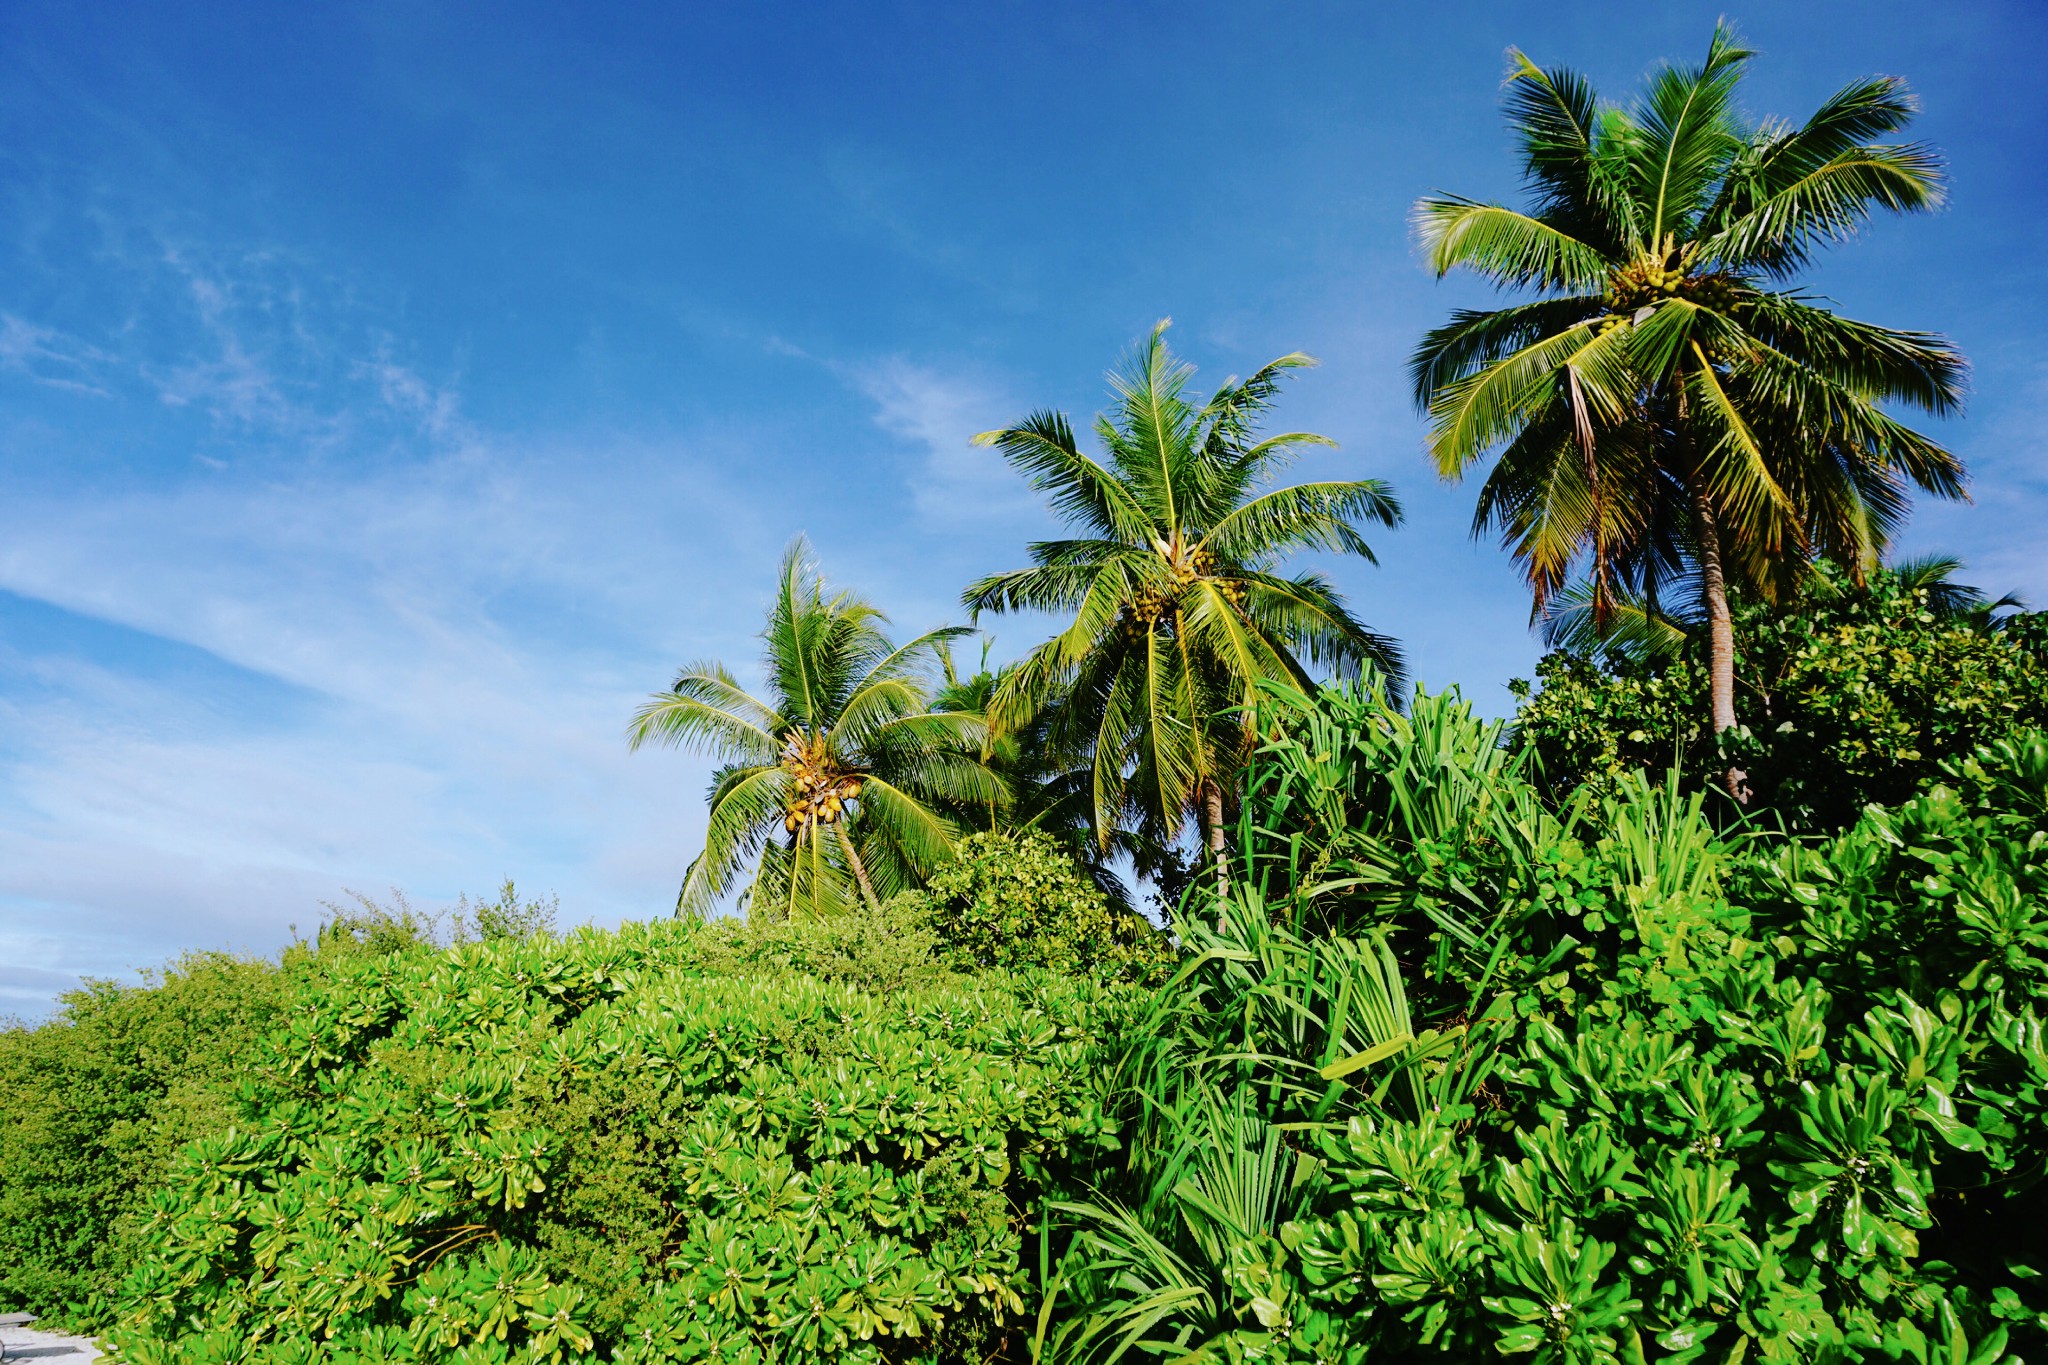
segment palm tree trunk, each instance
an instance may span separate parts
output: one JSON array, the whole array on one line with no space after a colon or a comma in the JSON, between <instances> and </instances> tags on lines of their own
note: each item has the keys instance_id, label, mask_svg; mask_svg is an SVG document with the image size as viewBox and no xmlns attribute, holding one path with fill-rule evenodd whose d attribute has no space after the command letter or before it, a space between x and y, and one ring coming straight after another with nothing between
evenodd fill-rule
<instances>
[{"instance_id":1,"label":"palm tree trunk","mask_svg":"<svg viewBox=\"0 0 2048 1365\"><path fill-rule=\"evenodd\" d=\"M1702 598L1708 618L1711 710L1713 728L1717 737L1737 727L1734 700L1734 651L1731 613L1728 602L1717 521L1710 494L1702 482L1694 482L1693 496L1697 525ZM1746 805L1752 795L1745 772L1731 765L1724 774L1724 782L1731 797L1740 805Z\"/></svg>"},{"instance_id":2,"label":"palm tree trunk","mask_svg":"<svg viewBox=\"0 0 2048 1365\"><path fill-rule=\"evenodd\" d=\"M849 830L842 824L840 830L840 841L858 885L871 909L880 910L880 903Z\"/></svg>"},{"instance_id":3,"label":"palm tree trunk","mask_svg":"<svg viewBox=\"0 0 2048 1365\"><path fill-rule=\"evenodd\" d=\"M1230 882L1228 857L1224 825L1223 795L1221 787L1213 778L1203 778L1201 785L1201 824L1208 850L1214 863L1219 894L1228 895Z\"/></svg>"}]
</instances>

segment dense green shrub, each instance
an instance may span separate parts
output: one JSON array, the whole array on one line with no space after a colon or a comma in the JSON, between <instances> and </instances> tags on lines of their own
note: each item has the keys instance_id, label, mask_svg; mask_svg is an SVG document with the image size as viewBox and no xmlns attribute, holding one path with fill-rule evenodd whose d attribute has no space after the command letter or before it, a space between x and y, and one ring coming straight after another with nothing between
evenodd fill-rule
<instances>
[{"instance_id":1,"label":"dense green shrub","mask_svg":"<svg viewBox=\"0 0 2048 1365\"><path fill-rule=\"evenodd\" d=\"M1761 807L1774 810L1795 828L1840 829L1868 803L1895 804L1908 798L1946 762L2010 735L2048 725L2048 613L2014 617L1994 631L1988 613L1944 611L1935 589L1881 570L1860 588L1824 564L1811 590L1785 609L1739 602L1735 622L1740 732L1727 751L1749 776ZM1704 638L1693 638L1674 657L1553 653L1539 663L1536 688L1518 682L1517 737L1538 757L1545 778L1562 790L1587 782L1606 792L1627 772L1662 773L1675 763L1694 781L1709 786L1727 766L1709 729Z\"/></svg>"},{"instance_id":2,"label":"dense green shrub","mask_svg":"<svg viewBox=\"0 0 2048 1365\"><path fill-rule=\"evenodd\" d=\"M1632 779L1557 812L1530 801L1526 781L1488 755L1484 783L1457 781L1486 730L1445 699L1422 697L1408 720L1337 692L1262 718L1266 770L1254 780L1245 827L1288 830L1255 850L1263 875L1185 927L1195 958L1158 1001L1152 1036L1125 1060L1138 1095L1126 1161L1100 1171L1098 1196L1066 1206L1073 1244L1045 1285L1044 1360L1104 1360L1121 1347L1143 1358L1330 1362L1521 1355L1543 1362L1905 1360L1984 1365L2048 1347L2041 1238L2048 1149L2048 741L2013 739L1953 766L1948 781L1817 846L1716 834L1697 795Z\"/></svg>"},{"instance_id":3,"label":"dense green shrub","mask_svg":"<svg viewBox=\"0 0 2048 1365\"><path fill-rule=\"evenodd\" d=\"M1072 1152L1107 1140L1095 1054L1137 996L1046 975L989 976L882 996L788 971L742 930L687 921L359 959L300 1000L268 1044L260 1075L239 1090L232 1125L187 1147L154 1205L150 1250L125 1281L117 1355L131 1362L616 1360L623 1361L947 1361L985 1359L1024 1312L1021 1234L1041 1190Z\"/></svg>"},{"instance_id":4,"label":"dense green shrub","mask_svg":"<svg viewBox=\"0 0 2048 1365\"><path fill-rule=\"evenodd\" d=\"M1175 958L1169 942L1138 914L1113 906L1054 838L1032 830L973 834L960 842L956 857L936 870L926 890L903 898L924 912L942 960L959 971L1037 968L1104 979L1157 980Z\"/></svg>"},{"instance_id":5,"label":"dense green shrub","mask_svg":"<svg viewBox=\"0 0 2048 1365\"><path fill-rule=\"evenodd\" d=\"M97 980L65 995L56 1018L34 1027L14 1026L0 1032L0 1304L87 1329L105 1322L107 1293L139 1254L133 1222L149 1191L159 1188L182 1143L225 1126L232 1112L232 1094L258 1041L282 1015L293 982L279 965L220 954L191 954L135 987Z\"/></svg>"},{"instance_id":6,"label":"dense green shrub","mask_svg":"<svg viewBox=\"0 0 2048 1365\"><path fill-rule=\"evenodd\" d=\"M862 902L832 914L798 914L782 920L765 916L719 921L705 933L699 952L706 970L717 975L780 969L883 994L950 983L954 973L941 959L937 938L928 921L927 905L920 899L905 894L874 908Z\"/></svg>"}]
</instances>

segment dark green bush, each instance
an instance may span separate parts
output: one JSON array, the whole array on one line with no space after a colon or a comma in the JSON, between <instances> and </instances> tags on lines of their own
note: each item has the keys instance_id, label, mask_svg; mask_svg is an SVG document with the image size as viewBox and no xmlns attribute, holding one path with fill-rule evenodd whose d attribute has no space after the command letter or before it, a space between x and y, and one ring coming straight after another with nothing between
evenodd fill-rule
<instances>
[{"instance_id":1,"label":"dark green bush","mask_svg":"<svg viewBox=\"0 0 2048 1365\"><path fill-rule=\"evenodd\" d=\"M107 1321L106 1295L140 1253L134 1223L148 1192L161 1187L182 1143L225 1126L233 1112L233 1095L258 1042L282 1015L293 986L290 974L276 964L219 954L191 954L136 987L98 980L64 996L58 1016L44 1024L0 1029L0 1298L0 1304L37 1313L54 1322L90 1329Z\"/></svg>"},{"instance_id":2,"label":"dark green bush","mask_svg":"<svg viewBox=\"0 0 2048 1365\"><path fill-rule=\"evenodd\" d=\"M959 1361L986 1359L1026 1314L1022 1237L1042 1191L1075 1152L1107 1141L1096 1055L1138 996L1041 974L1003 975L880 995L794 973L739 929L683 921L354 960L296 1001L223 1129L187 1146L154 1203L149 1250L126 1279L115 1342L120 1360L195 1365L248 1361Z\"/></svg>"},{"instance_id":3,"label":"dark green bush","mask_svg":"<svg viewBox=\"0 0 2048 1365\"><path fill-rule=\"evenodd\" d=\"M1739 732L1722 754L1710 732L1704 639L1691 638L1675 657L1552 653L1539 663L1536 688L1515 684L1521 703L1514 723L1519 742L1537 756L1544 777L1561 791L1586 783L1606 792L1627 772L1660 775L1675 764L1697 785L1711 786L1734 758L1756 789L1758 805L1798 829L1835 830L1850 824L1867 803L1896 804L1911 796L1947 762L2008 736L2048 726L2048 613L2010 617L1995 631L1988 612L1945 610L1936 590L1882 570L1859 588L1825 564L1810 592L1784 609L1738 602L1735 623Z\"/></svg>"},{"instance_id":4,"label":"dark green bush","mask_svg":"<svg viewBox=\"0 0 2048 1365\"><path fill-rule=\"evenodd\" d=\"M1260 875L1185 928L1195 958L1165 993L1125 1067L1139 1090L1126 1161L1099 1171L1100 1196L1066 1206L1072 1248L1048 1278L1043 1361L1128 1359L1334 1362L1510 1356L1561 1362L1900 1360L1986 1365L2048 1350L2043 1173L2048 1167L2048 740L2016 738L1951 766L1947 781L1816 846L1715 833L1698 795L1633 779L1553 812L1482 744L1486 729L1446 699L1421 696L1403 719L1356 693L1325 693L1260 718L1269 744L1246 805L1252 838ZM1457 778L1477 760L1485 782Z\"/></svg>"},{"instance_id":5,"label":"dark green bush","mask_svg":"<svg viewBox=\"0 0 2048 1365\"><path fill-rule=\"evenodd\" d=\"M1052 837L1036 831L978 833L961 840L956 857L936 870L926 890L902 898L925 916L942 961L958 971L1039 968L1100 979L1158 980L1175 958L1169 942L1141 916L1114 906L1078 869L1071 855Z\"/></svg>"}]
</instances>

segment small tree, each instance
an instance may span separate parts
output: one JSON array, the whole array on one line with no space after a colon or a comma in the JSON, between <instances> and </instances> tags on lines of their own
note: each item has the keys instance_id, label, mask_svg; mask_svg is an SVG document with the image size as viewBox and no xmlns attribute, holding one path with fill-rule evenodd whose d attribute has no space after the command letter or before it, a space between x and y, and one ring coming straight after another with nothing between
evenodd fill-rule
<instances>
[{"instance_id":1,"label":"small tree","mask_svg":"<svg viewBox=\"0 0 2048 1365\"><path fill-rule=\"evenodd\" d=\"M958 971L1041 967L1068 974L1145 980L1155 977L1175 956L1169 942L1142 917L1114 906L1078 869L1069 852L1050 836L1038 831L1000 831L972 835L961 840L956 858L936 872L920 898L944 961Z\"/></svg>"}]
</instances>

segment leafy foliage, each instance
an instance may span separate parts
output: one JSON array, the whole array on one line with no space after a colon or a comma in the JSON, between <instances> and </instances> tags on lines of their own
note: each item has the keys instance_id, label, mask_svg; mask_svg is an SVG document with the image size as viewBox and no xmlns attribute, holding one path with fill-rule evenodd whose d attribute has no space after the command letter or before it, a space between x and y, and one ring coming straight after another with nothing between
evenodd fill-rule
<instances>
[{"instance_id":1,"label":"leafy foliage","mask_svg":"<svg viewBox=\"0 0 2048 1365\"><path fill-rule=\"evenodd\" d=\"M1514 724L1518 742L1557 789L1585 784L1609 792L1630 772L1660 772L1675 763L1694 780L1706 782L1729 752L1738 756L1757 792L1757 801L1796 828L1840 829L1867 804L1901 802L1949 762L1982 745L2048 724L2048 636L2039 616L1996 618L1940 600L1936 587L1891 570L1878 571L1859 589L1839 570L1823 564L1813 590L1785 609L1748 599L1737 608L1738 673L1746 731L1717 747L1704 722L1705 642L1697 632L1682 637L1673 655L1552 653L1538 665L1538 688L1514 684L1521 702Z\"/></svg>"},{"instance_id":2,"label":"leafy foliage","mask_svg":"<svg viewBox=\"0 0 2048 1365\"><path fill-rule=\"evenodd\" d=\"M65 996L57 1017L36 1027L12 1026L0 1032L0 1301L76 1327L94 1328L106 1322L108 1294L145 1243L134 1225L146 1193L163 1185L181 1144L225 1125L232 1113L232 1093L261 1037L282 1015L293 988L287 968L223 954L191 954L137 987L96 980Z\"/></svg>"},{"instance_id":3,"label":"leafy foliage","mask_svg":"<svg viewBox=\"0 0 2048 1365\"><path fill-rule=\"evenodd\" d=\"M922 910L944 960L958 970L1045 968L1069 975L1106 979L1157 980L1176 956L1164 937L1140 916L1112 904L1078 872L1069 852L1048 834L1028 831L976 834L962 840L956 858L935 873L926 892L909 899Z\"/></svg>"},{"instance_id":4,"label":"leafy foliage","mask_svg":"<svg viewBox=\"0 0 2048 1365\"><path fill-rule=\"evenodd\" d=\"M1096 987L1047 976L992 977L881 996L772 968L710 976L711 967L773 953L735 931L686 919L604 933L499 941L355 960L297 1000L236 1097L230 1123L187 1145L152 1200L147 1246L123 1284L117 1359L207 1365L249 1361L935 1361L974 1357L1023 1312L1019 1224L1069 1153L1107 1138L1091 1057L1128 1009Z\"/></svg>"},{"instance_id":5,"label":"leafy foliage","mask_svg":"<svg viewBox=\"0 0 2048 1365\"><path fill-rule=\"evenodd\" d=\"M1873 810L1826 847L1716 834L1697 795L1631 778L1525 822L1505 813L1541 807L1526 779L1485 749L1490 729L1448 703L1409 723L1354 691L1291 699L1246 802L1265 883L1242 882L1187 934L1196 955L1164 992L1124 1067L1137 1096L1127 1160L1100 1172L1097 1195L1065 1205L1073 1241L1048 1272L1038 1335L1046 1360L1342 1361L1525 1354L1539 1361L1843 1360L2004 1361L2048 1344L2037 1239L2048 1160L2048 930L2048 738L2010 739L1953 766L1943 784L1891 811ZM1391 858L1433 897L1404 900L1373 872ZM1345 801L1342 825L1320 823L1331 792ZM1485 780L1460 785L1451 769L1474 762ZM1497 913L1475 923L1464 892ZM1460 798L1491 791L1491 810Z\"/></svg>"}]
</instances>

